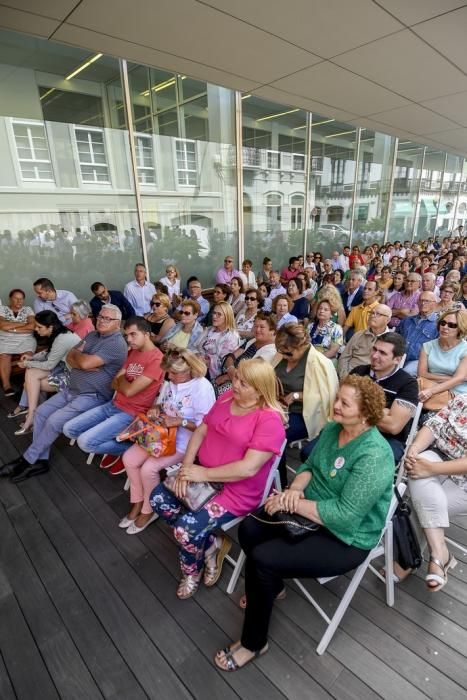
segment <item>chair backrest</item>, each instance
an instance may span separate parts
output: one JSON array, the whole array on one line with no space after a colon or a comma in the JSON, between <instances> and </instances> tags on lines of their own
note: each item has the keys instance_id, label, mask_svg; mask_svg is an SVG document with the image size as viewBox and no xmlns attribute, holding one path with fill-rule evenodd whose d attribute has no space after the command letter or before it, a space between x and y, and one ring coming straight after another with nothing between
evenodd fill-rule
<instances>
[{"instance_id":1,"label":"chair backrest","mask_svg":"<svg viewBox=\"0 0 467 700\"><path fill-rule=\"evenodd\" d=\"M284 440L279 453L274 460L271 466L266 482L265 487L260 505L263 505L270 493L274 482L276 478L276 474L278 471L279 463L287 444L287 440Z\"/></svg>"},{"instance_id":2,"label":"chair backrest","mask_svg":"<svg viewBox=\"0 0 467 700\"><path fill-rule=\"evenodd\" d=\"M408 451L413 441L418 430L418 425L423 406L423 402L418 402L412 421L411 429L407 438L405 447L403 455L399 462L396 481L396 485L399 484L403 476L405 464L405 459Z\"/></svg>"}]
</instances>

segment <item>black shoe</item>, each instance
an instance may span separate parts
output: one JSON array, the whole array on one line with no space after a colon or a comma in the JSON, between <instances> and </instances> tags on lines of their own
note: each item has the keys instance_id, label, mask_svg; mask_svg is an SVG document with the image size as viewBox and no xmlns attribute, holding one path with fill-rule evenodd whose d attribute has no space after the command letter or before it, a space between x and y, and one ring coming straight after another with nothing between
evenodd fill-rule
<instances>
[{"instance_id":1,"label":"black shoe","mask_svg":"<svg viewBox=\"0 0 467 700\"><path fill-rule=\"evenodd\" d=\"M49 461L44 459L45 460L39 460L33 464L28 464L28 466L18 474L12 476L11 481L13 483L19 483L28 479L34 476L42 474L48 472L50 469Z\"/></svg>"},{"instance_id":2,"label":"black shoe","mask_svg":"<svg viewBox=\"0 0 467 700\"><path fill-rule=\"evenodd\" d=\"M0 467L0 477L16 476L26 469L30 464L21 456Z\"/></svg>"}]
</instances>

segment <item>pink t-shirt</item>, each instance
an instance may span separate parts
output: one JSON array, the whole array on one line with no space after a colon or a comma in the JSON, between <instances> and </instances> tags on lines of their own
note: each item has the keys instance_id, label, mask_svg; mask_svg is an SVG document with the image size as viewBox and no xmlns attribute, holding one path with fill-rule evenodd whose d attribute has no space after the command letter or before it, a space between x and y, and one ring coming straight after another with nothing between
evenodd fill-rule
<instances>
[{"instance_id":1,"label":"pink t-shirt","mask_svg":"<svg viewBox=\"0 0 467 700\"><path fill-rule=\"evenodd\" d=\"M278 455L285 437L285 431L280 414L270 409L258 409L243 416L231 415L231 405L234 394L230 391L222 395L203 419L208 427L207 433L199 450L198 457L201 464L206 467L215 467L242 459L249 448ZM261 501L271 466L275 456L267 460L254 476L225 484L222 492L212 500L228 511L237 516L246 515L257 507Z\"/></svg>"}]
</instances>

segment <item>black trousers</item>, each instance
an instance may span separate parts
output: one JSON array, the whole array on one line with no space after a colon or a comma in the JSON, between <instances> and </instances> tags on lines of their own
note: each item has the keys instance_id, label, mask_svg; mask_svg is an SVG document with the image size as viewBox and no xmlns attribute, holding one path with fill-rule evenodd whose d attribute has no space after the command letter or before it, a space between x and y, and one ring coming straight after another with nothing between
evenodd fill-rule
<instances>
[{"instance_id":1,"label":"black trousers","mask_svg":"<svg viewBox=\"0 0 467 700\"><path fill-rule=\"evenodd\" d=\"M314 578L332 576L343 574L359 566L365 559L369 551L345 544L324 527L295 543L286 538L282 526L264 524L249 516L239 526L239 540L242 548L246 554L245 580L247 603L241 641L243 646L252 651L257 651L263 648L267 642L268 628L275 597L283 588L285 578ZM262 510L258 517L270 519Z\"/></svg>"}]
</instances>

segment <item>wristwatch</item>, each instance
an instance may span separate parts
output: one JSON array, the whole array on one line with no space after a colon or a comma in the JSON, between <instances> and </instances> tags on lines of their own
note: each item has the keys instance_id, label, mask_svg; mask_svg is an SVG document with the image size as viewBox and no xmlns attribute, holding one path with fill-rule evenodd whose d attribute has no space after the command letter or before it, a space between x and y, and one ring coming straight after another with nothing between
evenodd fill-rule
<instances>
[{"instance_id":1,"label":"wristwatch","mask_svg":"<svg viewBox=\"0 0 467 700\"><path fill-rule=\"evenodd\" d=\"M293 398L296 402L297 401L300 399L300 394L298 392L294 392L293 394Z\"/></svg>"},{"instance_id":2,"label":"wristwatch","mask_svg":"<svg viewBox=\"0 0 467 700\"><path fill-rule=\"evenodd\" d=\"M186 428L188 424L189 421L187 419L183 419L181 423L181 427Z\"/></svg>"}]
</instances>

